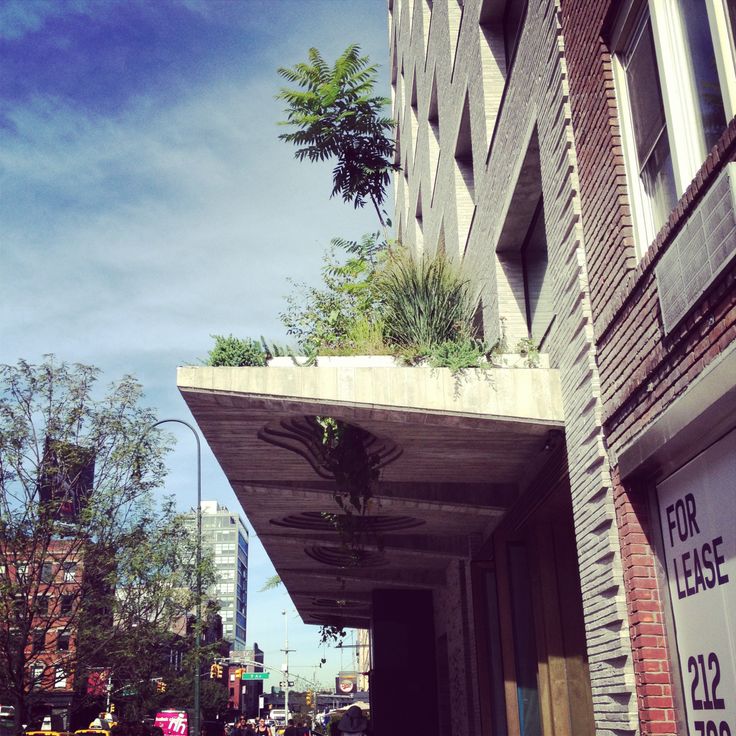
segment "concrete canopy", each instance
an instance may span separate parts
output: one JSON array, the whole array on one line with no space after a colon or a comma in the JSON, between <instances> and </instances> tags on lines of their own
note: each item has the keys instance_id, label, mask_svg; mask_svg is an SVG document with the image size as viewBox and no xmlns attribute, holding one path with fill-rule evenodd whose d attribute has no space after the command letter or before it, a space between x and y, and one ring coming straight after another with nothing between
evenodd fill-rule
<instances>
[{"instance_id":1,"label":"concrete canopy","mask_svg":"<svg viewBox=\"0 0 736 736\"><path fill-rule=\"evenodd\" d=\"M369 625L371 592L375 587L430 588L443 584L448 561L468 555L491 532L545 456L551 440L564 427L558 372L550 369L508 368L469 370L454 376L446 369L394 367L376 368L237 368L183 367L178 370L177 385L305 622L365 628ZM307 417L329 416L362 428L397 450L399 457L383 467L366 516L361 522L361 559L347 559L338 531L326 516L340 513L334 498L335 481L321 476L300 453L268 442L269 431L280 433Z\"/></svg>"}]
</instances>

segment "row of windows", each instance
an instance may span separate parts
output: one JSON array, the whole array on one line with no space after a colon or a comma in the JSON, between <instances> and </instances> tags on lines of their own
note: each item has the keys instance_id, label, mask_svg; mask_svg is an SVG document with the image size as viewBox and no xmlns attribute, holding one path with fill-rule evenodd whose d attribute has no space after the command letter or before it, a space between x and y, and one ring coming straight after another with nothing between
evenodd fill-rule
<instances>
[{"instance_id":1,"label":"row of windows","mask_svg":"<svg viewBox=\"0 0 736 736\"><path fill-rule=\"evenodd\" d=\"M33 690L41 688L47 672L49 677L53 677L53 688L66 688L68 675L66 671L63 667L49 667L42 663L37 662L30 665L30 677Z\"/></svg>"},{"instance_id":2,"label":"row of windows","mask_svg":"<svg viewBox=\"0 0 736 736\"><path fill-rule=\"evenodd\" d=\"M46 630L35 630L32 632L31 643L32 653L36 654L46 650ZM71 640L70 634L62 633L53 637L52 643L58 651L69 651Z\"/></svg>"},{"instance_id":3,"label":"row of windows","mask_svg":"<svg viewBox=\"0 0 736 736\"><path fill-rule=\"evenodd\" d=\"M625 0L608 34L613 61L628 185L638 251L641 257L651 243L736 111L736 57L734 40L736 24L736 0ZM526 12L526 0L509 0L505 3L487 0L481 4L480 27L485 44L480 45L481 55L491 52L503 87L510 73ZM459 250L462 255L472 225L475 203L473 175L474 166L470 132L469 98L467 93L454 151ZM397 132L397 151L401 151L401 134L415 144L418 133L417 89L415 76L407 86L402 62L399 97L408 116ZM433 191L440 154L440 120L436 84L433 80L427 115L429 142L430 185ZM416 246L422 250L424 238L422 188L418 186L415 212L399 218L399 238L407 234L407 223L414 218ZM445 250L444 226L440 227L437 249ZM450 18L458 9L448 3ZM528 315L534 313L533 305L527 304ZM446 144L441 151L454 152ZM405 166L405 185L410 174ZM485 115L489 118L488 98Z\"/></svg>"},{"instance_id":4,"label":"row of windows","mask_svg":"<svg viewBox=\"0 0 736 736\"><path fill-rule=\"evenodd\" d=\"M458 249L462 256L469 237L475 212L474 160L471 130L470 91L466 91L460 124L454 146L448 146L447 141L440 146L441 137L445 137L444 122L441 132L435 68L432 78L432 86L427 114L429 183L424 192L419 186L414 211L408 210L405 218L399 218L399 239L406 235L409 222L414 221L414 238L417 249L422 251L424 242L423 194L433 200L441 156L454 154L454 182L456 197L455 207L458 224ZM481 4L478 26L481 58L486 140L492 138L527 11L527 0L484 0ZM408 185L409 169L414 167L416 156L409 157L408 152L415 151L419 134L419 120L416 72L412 74L411 82L408 86L402 61L400 77L398 101L403 104L403 112L397 109L399 124L397 132L396 161L402 163L405 178ZM447 4L447 18L451 33L451 57L453 65L455 61L455 47L459 42L462 27L466 20L464 4L454 1ZM445 249L444 227L438 239L437 250ZM395 89L397 81L395 76L392 80ZM402 137L405 143L402 156ZM395 50L394 61L398 64ZM405 204L411 209L411 202Z\"/></svg>"},{"instance_id":5,"label":"row of windows","mask_svg":"<svg viewBox=\"0 0 736 736\"><path fill-rule=\"evenodd\" d=\"M13 566L0 565L0 577L12 572L21 579L26 579L29 575L33 576L40 572L39 578L42 583L63 582L75 582L77 578L78 563L74 562L63 562L59 564L52 562L44 562L39 569L29 563L24 562L20 562Z\"/></svg>"}]
</instances>

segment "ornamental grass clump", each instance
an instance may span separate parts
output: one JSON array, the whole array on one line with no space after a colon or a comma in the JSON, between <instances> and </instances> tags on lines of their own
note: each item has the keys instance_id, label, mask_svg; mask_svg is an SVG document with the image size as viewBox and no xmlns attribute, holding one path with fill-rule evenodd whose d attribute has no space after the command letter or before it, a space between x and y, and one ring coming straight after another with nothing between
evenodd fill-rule
<instances>
[{"instance_id":1,"label":"ornamental grass clump","mask_svg":"<svg viewBox=\"0 0 736 736\"><path fill-rule=\"evenodd\" d=\"M418 354L431 355L438 346L448 342L463 342L469 337L472 312L469 293L469 283L441 253L431 257L415 258L405 250L393 254L378 280L377 289L381 304L386 342L397 347L401 352L414 351Z\"/></svg>"}]
</instances>

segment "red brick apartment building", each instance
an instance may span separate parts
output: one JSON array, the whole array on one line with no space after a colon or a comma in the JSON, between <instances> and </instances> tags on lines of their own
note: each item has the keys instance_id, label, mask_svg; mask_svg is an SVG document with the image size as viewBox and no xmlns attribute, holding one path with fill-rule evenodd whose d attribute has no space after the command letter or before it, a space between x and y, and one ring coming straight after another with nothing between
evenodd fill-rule
<instances>
[{"instance_id":1,"label":"red brick apartment building","mask_svg":"<svg viewBox=\"0 0 736 736\"><path fill-rule=\"evenodd\" d=\"M304 620L369 629L371 714L375 733L468 736L626 736L643 735L736 736L736 306L736 85L733 1L718 0L388 0L390 73L396 133L395 222L398 238L418 254L442 251L464 267L477 295L477 322L489 344L504 336L510 350L532 338L542 356L534 368L515 360L457 381L441 369L322 365L312 368L179 368L178 385ZM324 513L335 514L331 479L324 477L313 439L316 416L329 416L361 428L385 457L373 508L363 523L372 536L358 563L347 559Z\"/></svg>"},{"instance_id":2,"label":"red brick apartment building","mask_svg":"<svg viewBox=\"0 0 736 736\"><path fill-rule=\"evenodd\" d=\"M74 694L76 629L74 612L79 602L82 583L83 567L76 545L71 546L63 540L54 540L42 554L37 550L25 553L21 550L8 551L2 556L8 566L5 571L12 588L19 591L1 634L4 646L13 647L19 638L27 642L22 657L12 660L14 667L3 675L14 680L21 675L26 691L35 693L29 700L33 711L28 716L50 715L68 729L69 711ZM3 655L3 664L11 662L8 656ZM19 585L13 585L20 578Z\"/></svg>"},{"instance_id":3,"label":"red brick apartment building","mask_svg":"<svg viewBox=\"0 0 736 736\"><path fill-rule=\"evenodd\" d=\"M734 81L734 37L736 6L733 2L585 2L561 0L561 12L580 185L580 195L605 432L613 473L613 494L621 550L638 713L642 734L733 733L736 728L734 545L734 483L736 350L736 273L734 222L736 182L736 103Z\"/></svg>"}]
</instances>

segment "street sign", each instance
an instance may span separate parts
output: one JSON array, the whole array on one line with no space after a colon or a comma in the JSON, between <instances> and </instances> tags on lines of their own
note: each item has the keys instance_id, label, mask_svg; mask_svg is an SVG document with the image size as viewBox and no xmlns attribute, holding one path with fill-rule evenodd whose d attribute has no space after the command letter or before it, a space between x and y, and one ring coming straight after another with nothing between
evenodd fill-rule
<instances>
[{"instance_id":1,"label":"street sign","mask_svg":"<svg viewBox=\"0 0 736 736\"><path fill-rule=\"evenodd\" d=\"M242 680L264 680L269 678L269 672L242 672Z\"/></svg>"}]
</instances>

